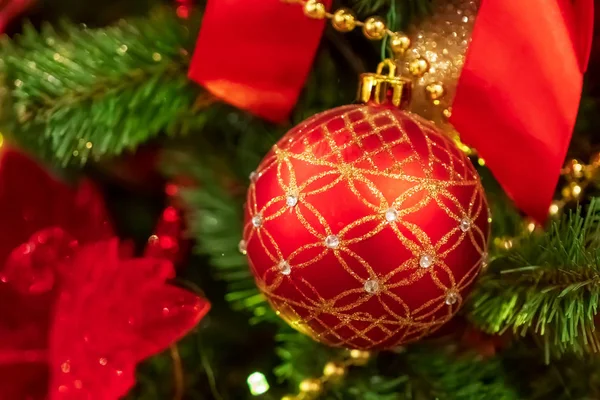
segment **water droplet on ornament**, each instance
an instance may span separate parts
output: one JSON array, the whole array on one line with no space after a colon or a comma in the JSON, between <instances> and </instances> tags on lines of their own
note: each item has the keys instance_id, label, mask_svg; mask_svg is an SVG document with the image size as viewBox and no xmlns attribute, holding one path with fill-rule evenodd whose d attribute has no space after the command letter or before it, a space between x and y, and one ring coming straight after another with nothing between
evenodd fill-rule
<instances>
[{"instance_id":1,"label":"water droplet on ornament","mask_svg":"<svg viewBox=\"0 0 600 400\"><path fill-rule=\"evenodd\" d=\"M380 288L379 282L377 280L373 279L368 279L364 284L364 290L368 293L373 294L378 292Z\"/></svg>"},{"instance_id":2,"label":"water droplet on ornament","mask_svg":"<svg viewBox=\"0 0 600 400\"><path fill-rule=\"evenodd\" d=\"M287 261L283 260L278 264L278 268L280 272L284 275L290 275L291 271L291 267Z\"/></svg>"},{"instance_id":3,"label":"water droplet on ornament","mask_svg":"<svg viewBox=\"0 0 600 400\"><path fill-rule=\"evenodd\" d=\"M325 240L325 244L328 248L333 249L337 248L339 246L340 242L339 238L335 235L328 235Z\"/></svg>"},{"instance_id":4,"label":"water droplet on ornament","mask_svg":"<svg viewBox=\"0 0 600 400\"><path fill-rule=\"evenodd\" d=\"M449 292L446 297L445 302L448 305L452 305L458 302L458 294L454 292Z\"/></svg>"},{"instance_id":5,"label":"water droplet on ornament","mask_svg":"<svg viewBox=\"0 0 600 400\"><path fill-rule=\"evenodd\" d=\"M463 218L460 222L460 227L461 231L466 232L471 228L471 221L467 218Z\"/></svg>"},{"instance_id":6,"label":"water droplet on ornament","mask_svg":"<svg viewBox=\"0 0 600 400\"><path fill-rule=\"evenodd\" d=\"M288 207L293 207L297 205L298 201L298 197L294 195L290 194L292 195L288 195L286 199L286 203Z\"/></svg>"},{"instance_id":7,"label":"water droplet on ornament","mask_svg":"<svg viewBox=\"0 0 600 400\"><path fill-rule=\"evenodd\" d=\"M423 255L422 255L419 261L419 264L421 268L429 268L433 263L433 258L431 255L427 254Z\"/></svg>"},{"instance_id":8,"label":"water droplet on ornament","mask_svg":"<svg viewBox=\"0 0 600 400\"><path fill-rule=\"evenodd\" d=\"M389 208L385 213L385 217L388 222L393 222L397 220L398 218L398 212L393 208Z\"/></svg>"},{"instance_id":9,"label":"water droplet on ornament","mask_svg":"<svg viewBox=\"0 0 600 400\"><path fill-rule=\"evenodd\" d=\"M241 239L238 245L238 248L239 252L246 256L247 252L247 245L246 241L242 239L242 241Z\"/></svg>"},{"instance_id":10,"label":"water droplet on ornament","mask_svg":"<svg viewBox=\"0 0 600 400\"><path fill-rule=\"evenodd\" d=\"M263 218L261 214L256 214L256 215L252 217L252 223L254 227L261 227L263 223Z\"/></svg>"}]
</instances>

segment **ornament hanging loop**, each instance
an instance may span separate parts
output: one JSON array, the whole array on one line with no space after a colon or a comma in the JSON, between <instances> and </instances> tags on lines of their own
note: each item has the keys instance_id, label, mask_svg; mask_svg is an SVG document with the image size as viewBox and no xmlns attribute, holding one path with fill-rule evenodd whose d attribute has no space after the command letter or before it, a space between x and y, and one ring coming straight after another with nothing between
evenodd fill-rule
<instances>
[{"instance_id":1,"label":"ornament hanging loop","mask_svg":"<svg viewBox=\"0 0 600 400\"><path fill-rule=\"evenodd\" d=\"M377 74L380 75L384 75L383 71L387 66L388 72L387 77L390 78L395 78L397 75L397 67L395 63L395 62L390 59L386 59L384 60L378 64L377 70Z\"/></svg>"},{"instance_id":2,"label":"ornament hanging loop","mask_svg":"<svg viewBox=\"0 0 600 400\"><path fill-rule=\"evenodd\" d=\"M406 108L410 102L411 94L411 81L398 75L397 67L393 60L389 59L385 59L378 65L376 73L367 73L361 74L358 91L358 101L362 103L373 103L381 105L388 105L400 108ZM387 74L383 73L387 68Z\"/></svg>"}]
</instances>

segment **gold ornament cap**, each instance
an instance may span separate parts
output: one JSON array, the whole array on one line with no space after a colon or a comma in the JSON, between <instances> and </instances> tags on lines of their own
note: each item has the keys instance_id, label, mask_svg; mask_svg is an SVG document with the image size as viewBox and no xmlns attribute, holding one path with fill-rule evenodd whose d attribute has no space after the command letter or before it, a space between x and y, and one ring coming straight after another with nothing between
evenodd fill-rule
<instances>
[{"instance_id":1,"label":"gold ornament cap","mask_svg":"<svg viewBox=\"0 0 600 400\"><path fill-rule=\"evenodd\" d=\"M378 64L377 73L367 73L361 74L358 91L358 101L364 103L372 103L384 105L392 105L399 108L406 108L410 102L411 94L411 81L398 75L397 65L390 59L386 59ZM384 75L383 71L387 67L388 73Z\"/></svg>"}]
</instances>

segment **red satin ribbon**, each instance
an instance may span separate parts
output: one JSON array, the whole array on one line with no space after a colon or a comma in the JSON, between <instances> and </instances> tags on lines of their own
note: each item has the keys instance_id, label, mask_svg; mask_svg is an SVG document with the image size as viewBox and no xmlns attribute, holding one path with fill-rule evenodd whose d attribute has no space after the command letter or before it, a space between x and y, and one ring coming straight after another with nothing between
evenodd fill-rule
<instances>
[{"instance_id":1,"label":"red satin ribbon","mask_svg":"<svg viewBox=\"0 0 600 400\"><path fill-rule=\"evenodd\" d=\"M450 121L460 133L463 141L477 149L500 183L519 208L541 223L546 219L575 123L582 86L582 78L589 58L593 25L593 0L482 0L464 67L459 80Z\"/></svg>"},{"instance_id":2,"label":"red satin ribbon","mask_svg":"<svg viewBox=\"0 0 600 400\"><path fill-rule=\"evenodd\" d=\"M286 119L296 103L300 91L304 85L323 31L324 21L305 17L301 6L297 4L287 4L280 0L209 0L206 9L200 33L189 72L189 77L202 85L213 94L236 107L244 109L266 119L276 122ZM332 0L325 0L328 7Z\"/></svg>"}]
</instances>

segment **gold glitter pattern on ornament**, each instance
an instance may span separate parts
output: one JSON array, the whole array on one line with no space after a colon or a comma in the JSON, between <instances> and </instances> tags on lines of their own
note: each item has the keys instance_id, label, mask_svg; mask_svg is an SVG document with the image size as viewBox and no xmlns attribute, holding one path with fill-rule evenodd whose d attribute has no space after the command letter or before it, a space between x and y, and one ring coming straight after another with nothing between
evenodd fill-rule
<instances>
[{"instance_id":1,"label":"gold glitter pattern on ornament","mask_svg":"<svg viewBox=\"0 0 600 400\"><path fill-rule=\"evenodd\" d=\"M479 0L433 0L433 11L430 16L417 25L410 26L406 33L411 41L411 46L398 61L404 76L411 77L413 84L413 92L410 110L436 123L439 127L448 132L453 130L442 113L452 105L458 81L464 63L478 9ZM415 77L410 71L414 61L420 59L425 59L428 63L428 71ZM443 86L444 97L439 98L431 98L431 92L427 87L437 83Z\"/></svg>"},{"instance_id":2,"label":"gold glitter pattern on ornament","mask_svg":"<svg viewBox=\"0 0 600 400\"><path fill-rule=\"evenodd\" d=\"M246 221L243 234L249 262L259 287L278 314L298 330L328 345L362 349L381 347L389 348L424 337L449 320L459 309L463 300L460 295L473 283L483 263L489 235L487 221L489 211L480 181L468 158L428 122L415 115L381 107L365 106L345 106L310 118L281 139L256 169L261 177L250 183L246 206ZM415 284L430 285L425 300L412 298ZM386 248L367 254L374 241L386 242ZM290 192L297 195L297 204L292 208L286 203ZM439 226L449 227L433 236L427 232ZM460 270L458 277L446 262L450 260ZM289 274L281 274L281 264L290 265ZM429 261L428 269L420 265L425 255ZM464 220L474 222L464 230ZM457 262L456 255L470 253ZM353 217L344 221L341 212ZM327 276L336 276L335 281L327 281ZM348 197L336 197L341 191ZM261 225L254 223L258 215ZM358 208L355 214L348 207Z\"/></svg>"}]
</instances>

